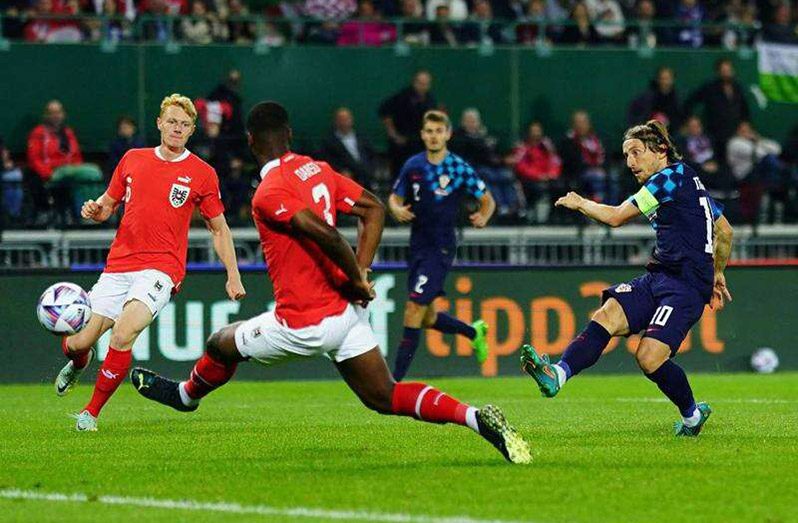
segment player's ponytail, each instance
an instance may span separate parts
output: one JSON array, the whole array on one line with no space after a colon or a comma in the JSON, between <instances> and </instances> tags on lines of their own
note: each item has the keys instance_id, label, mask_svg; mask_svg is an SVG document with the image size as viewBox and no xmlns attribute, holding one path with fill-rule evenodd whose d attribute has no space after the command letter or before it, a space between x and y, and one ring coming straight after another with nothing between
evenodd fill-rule
<instances>
[{"instance_id":1,"label":"player's ponytail","mask_svg":"<svg viewBox=\"0 0 798 523\"><path fill-rule=\"evenodd\" d=\"M635 126L627 130L624 136L624 141L632 139L638 139L642 141L646 148L655 152L665 152L669 163L673 163L682 159L682 158L672 141L665 125L656 120L650 120L645 124Z\"/></svg>"}]
</instances>

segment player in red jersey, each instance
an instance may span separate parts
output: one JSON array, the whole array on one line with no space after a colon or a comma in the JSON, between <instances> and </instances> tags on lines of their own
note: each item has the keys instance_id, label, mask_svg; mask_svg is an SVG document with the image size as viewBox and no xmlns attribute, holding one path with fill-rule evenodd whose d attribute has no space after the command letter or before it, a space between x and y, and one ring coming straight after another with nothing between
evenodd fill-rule
<instances>
[{"instance_id":1,"label":"player in red jersey","mask_svg":"<svg viewBox=\"0 0 798 523\"><path fill-rule=\"evenodd\" d=\"M107 259L105 270L89 293L92 306L92 316L87 326L75 335L63 338L62 348L69 361L56 378L56 392L60 397L69 392L93 358L93 347L102 334L112 328L108 353L99 371L91 400L77 416L77 431L96 430L99 412L126 376L131 362L131 349L137 337L153 320L184 279L189 226L195 208L199 208L212 235L215 250L227 270L226 292L231 299L241 299L245 294L238 271L232 236L224 217L215 170L184 147L194 131L197 113L191 100L176 93L162 100L157 125L161 135L161 145L155 148L133 149L127 152L116 167L106 192L95 201L89 200L83 204L82 217L99 222L106 221L123 202L124 213Z\"/></svg>"},{"instance_id":2,"label":"player in red jersey","mask_svg":"<svg viewBox=\"0 0 798 523\"><path fill-rule=\"evenodd\" d=\"M332 360L347 384L367 407L382 414L407 416L431 423L453 423L470 427L495 446L508 461L527 464L531 459L529 446L507 422L500 410L493 405L477 410L424 383L395 383L380 350L364 307L375 295L367 276L382 234L385 208L377 198L354 182L332 170L327 164L289 152L291 133L285 108L273 102L263 102L253 108L247 119L247 131L252 152L262 166L262 180L253 199L253 210L276 299L276 309L245 321L232 324L211 335L206 344L206 352L196 364L187 381L178 383L141 368L134 368L131 374L132 383L143 396L181 411L195 411L201 398L230 380L239 362L252 359L268 366L282 361L325 354ZM360 229L356 254L336 229L336 211L359 217Z\"/></svg>"}]
</instances>

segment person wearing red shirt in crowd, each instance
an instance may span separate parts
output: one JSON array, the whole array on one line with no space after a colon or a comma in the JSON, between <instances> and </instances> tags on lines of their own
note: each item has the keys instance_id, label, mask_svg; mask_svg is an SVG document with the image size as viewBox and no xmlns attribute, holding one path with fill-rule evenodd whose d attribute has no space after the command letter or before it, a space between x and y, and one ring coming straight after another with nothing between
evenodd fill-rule
<instances>
[{"instance_id":1,"label":"person wearing red shirt in crowd","mask_svg":"<svg viewBox=\"0 0 798 523\"><path fill-rule=\"evenodd\" d=\"M55 169L64 165L73 165L83 163L82 153L75 134L72 128L65 125L66 113L60 101L52 100L46 104L43 117L43 123L35 127L30 133L27 143L27 156L29 166L33 171L43 182L47 182L52 176Z\"/></svg>"},{"instance_id":2,"label":"person wearing red shirt in crowd","mask_svg":"<svg viewBox=\"0 0 798 523\"><path fill-rule=\"evenodd\" d=\"M25 40L29 42L45 42L49 43L80 42L83 38L79 25L75 20L51 18L59 16L70 16L76 14L79 7L75 2L63 2L59 0L36 0L32 14L24 29Z\"/></svg>"},{"instance_id":3,"label":"person wearing red shirt in crowd","mask_svg":"<svg viewBox=\"0 0 798 523\"><path fill-rule=\"evenodd\" d=\"M217 176L212 168L184 147L194 131L197 114L191 99L173 93L162 101L157 126L161 134L161 144L155 148L132 149L125 154L115 170L105 193L96 200L87 200L82 207L82 218L105 222L123 202L124 214L109 253L105 269L89 294L92 307L92 316L87 326L77 334L63 338L62 347L69 361L56 378L56 392L60 397L69 392L93 358L93 346L104 332L112 328L108 353L100 369L91 400L77 416L77 431L97 431L97 418L102 408L124 379L132 359L131 349L137 337L153 320L179 288L185 274L189 226L195 208L199 209L213 238L214 249L227 270L226 292L230 299L237 300L245 295L238 269L232 236L224 217Z\"/></svg>"},{"instance_id":4,"label":"person wearing red shirt in crowd","mask_svg":"<svg viewBox=\"0 0 798 523\"><path fill-rule=\"evenodd\" d=\"M54 99L46 104L43 114L43 123L35 127L29 135L27 142L27 157L29 170L26 174L26 186L37 212L42 213L50 208L50 196L57 200L57 207L64 211L71 197L70 188L64 188L60 191L51 192L45 187L59 167L83 164L83 158L77 138L73 129L65 124L66 114L61 102ZM48 215L40 214L40 218L50 220ZM73 216L77 218L77 208Z\"/></svg>"},{"instance_id":5,"label":"person wearing red shirt in crowd","mask_svg":"<svg viewBox=\"0 0 798 523\"><path fill-rule=\"evenodd\" d=\"M514 165L515 172L523 187L531 220L537 223L543 223L547 221L550 208L549 202L553 193L558 193L559 186L558 181L561 173L562 163L554 145L550 139L544 135L543 125L536 121L530 124L526 140L515 148L509 162Z\"/></svg>"},{"instance_id":6,"label":"person wearing red shirt in crowd","mask_svg":"<svg viewBox=\"0 0 798 523\"><path fill-rule=\"evenodd\" d=\"M223 328L209 337L204 355L196 364L187 381L176 382L143 368L132 369L131 379L138 392L145 397L184 412L196 410L202 397L231 380L239 362L250 359L268 366L288 360L325 354L336 366L343 379L367 407L382 414L407 416L431 423L454 423L471 428L495 446L510 462L525 463L532 461L528 444L510 426L499 409L491 405L479 410L423 383L395 383L378 346L365 306L375 297L373 286L367 279L383 230L385 210L378 198L352 180L334 171L328 164L289 151L292 134L286 109L274 102L261 102L251 110L246 123L249 145L260 166L262 180L253 198L253 212L276 301L276 309ZM336 228L337 211L359 217L360 223L356 254Z\"/></svg>"},{"instance_id":7,"label":"person wearing red shirt in crowd","mask_svg":"<svg viewBox=\"0 0 798 523\"><path fill-rule=\"evenodd\" d=\"M563 162L563 175L570 189L581 191L587 198L600 203L605 200L608 191L607 182L607 174L605 168L606 155L602 142L594 130L588 113L583 110L577 110L572 115L572 125L560 147L560 151Z\"/></svg>"}]
</instances>

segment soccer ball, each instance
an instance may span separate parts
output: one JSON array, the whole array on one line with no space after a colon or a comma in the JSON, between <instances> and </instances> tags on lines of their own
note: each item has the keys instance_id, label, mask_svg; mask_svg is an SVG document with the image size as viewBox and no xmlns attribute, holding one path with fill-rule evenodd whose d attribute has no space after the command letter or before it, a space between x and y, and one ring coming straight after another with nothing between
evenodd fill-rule
<instances>
[{"instance_id":1,"label":"soccer ball","mask_svg":"<svg viewBox=\"0 0 798 523\"><path fill-rule=\"evenodd\" d=\"M756 350L752 355L750 361L751 368L758 373L772 373L779 367L779 359L776 353L772 348L764 347Z\"/></svg>"},{"instance_id":2,"label":"soccer ball","mask_svg":"<svg viewBox=\"0 0 798 523\"><path fill-rule=\"evenodd\" d=\"M47 330L56 335L69 335L77 333L86 326L91 316L91 307L88 295L80 286L69 282L59 282L49 287L39 298L37 306L37 314L40 324Z\"/></svg>"}]
</instances>

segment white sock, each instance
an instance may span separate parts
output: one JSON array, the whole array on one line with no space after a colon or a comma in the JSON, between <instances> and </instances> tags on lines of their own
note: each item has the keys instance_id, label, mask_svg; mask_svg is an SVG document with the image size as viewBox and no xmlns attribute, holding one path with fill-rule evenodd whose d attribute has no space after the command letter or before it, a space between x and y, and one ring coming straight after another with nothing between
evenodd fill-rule
<instances>
[{"instance_id":1,"label":"white sock","mask_svg":"<svg viewBox=\"0 0 798 523\"><path fill-rule=\"evenodd\" d=\"M696 407L693 413L690 417L683 417L683 421L684 425L688 427L692 427L696 426L699 422L701 418L701 414L698 408Z\"/></svg>"},{"instance_id":2,"label":"white sock","mask_svg":"<svg viewBox=\"0 0 798 523\"><path fill-rule=\"evenodd\" d=\"M185 389L186 382L180 382L178 388L180 397L183 404L188 407L195 406L199 404L199 400L194 399L190 397Z\"/></svg>"},{"instance_id":3,"label":"white sock","mask_svg":"<svg viewBox=\"0 0 798 523\"><path fill-rule=\"evenodd\" d=\"M479 434L479 430L476 415L477 409L473 407L469 407L466 412L466 416L465 417L467 426Z\"/></svg>"},{"instance_id":4,"label":"white sock","mask_svg":"<svg viewBox=\"0 0 798 523\"><path fill-rule=\"evenodd\" d=\"M566 383L567 379L565 370L557 364L553 364L552 366L556 373L558 381L559 386L561 387Z\"/></svg>"}]
</instances>

